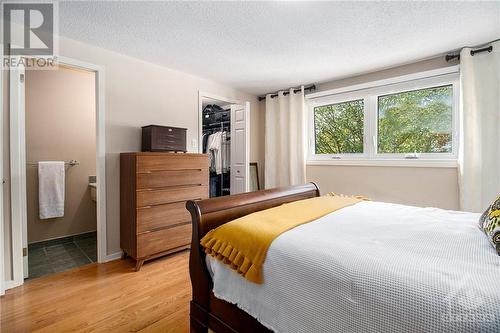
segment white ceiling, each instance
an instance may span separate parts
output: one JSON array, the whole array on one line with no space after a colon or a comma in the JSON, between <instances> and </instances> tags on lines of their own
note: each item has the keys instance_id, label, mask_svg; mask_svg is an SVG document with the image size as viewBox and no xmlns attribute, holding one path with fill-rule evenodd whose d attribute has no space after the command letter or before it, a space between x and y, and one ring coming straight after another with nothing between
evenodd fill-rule
<instances>
[{"instance_id":1,"label":"white ceiling","mask_svg":"<svg viewBox=\"0 0 500 333\"><path fill-rule=\"evenodd\" d=\"M60 33L65 36L175 69L224 83L254 94L259 94L302 84L315 83L381 69L430 57L467 45L480 44L500 37L500 2L378 2L60 2Z\"/></svg>"}]
</instances>

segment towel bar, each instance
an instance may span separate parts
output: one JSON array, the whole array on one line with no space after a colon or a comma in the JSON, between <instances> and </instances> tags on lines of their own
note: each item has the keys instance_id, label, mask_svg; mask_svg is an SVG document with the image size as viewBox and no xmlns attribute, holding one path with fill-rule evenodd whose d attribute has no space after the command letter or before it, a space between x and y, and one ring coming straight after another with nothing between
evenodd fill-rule
<instances>
[{"instance_id":1,"label":"towel bar","mask_svg":"<svg viewBox=\"0 0 500 333\"><path fill-rule=\"evenodd\" d=\"M64 162L65 166L76 166L80 164L78 160L69 160ZM30 166L38 166L38 162L27 162L26 164Z\"/></svg>"}]
</instances>

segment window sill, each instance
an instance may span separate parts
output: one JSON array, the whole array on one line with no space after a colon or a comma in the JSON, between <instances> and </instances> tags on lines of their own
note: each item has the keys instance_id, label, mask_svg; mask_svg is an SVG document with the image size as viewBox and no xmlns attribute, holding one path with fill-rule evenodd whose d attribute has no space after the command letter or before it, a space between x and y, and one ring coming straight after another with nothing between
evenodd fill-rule
<instances>
[{"instance_id":1,"label":"window sill","mask_svg":"<svg viewBox=\"0 0 500 333\"><path fill-rule=\"evenodd\" d=\"M320 166L365 166L388 167L417 167L440 168L457 168L458 166L457 160L421 159L372 159L336 159L322 160L318 159L316 160L308 160L305 165Z\"/></svg>"}]
</instances>

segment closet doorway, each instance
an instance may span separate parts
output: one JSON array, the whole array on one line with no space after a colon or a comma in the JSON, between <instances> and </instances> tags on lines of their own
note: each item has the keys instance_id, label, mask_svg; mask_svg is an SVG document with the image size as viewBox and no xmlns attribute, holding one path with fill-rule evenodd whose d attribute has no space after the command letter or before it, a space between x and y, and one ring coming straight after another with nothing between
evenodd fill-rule
<instances>
[{"instance_id":1,"label":"closet doorway","mask_svg":"<svg viewBox=\"0 0 500 333\"><path fill-rule=\"evenodd\" d=\"M199 151L210 155L210 168L209 187L210 197L215 197L246 192L249 190L249 129L250 123L249 111L250 107L249 103L202 92L199 92L199 137L198 141Z\"/></svg>"}]
</instances>

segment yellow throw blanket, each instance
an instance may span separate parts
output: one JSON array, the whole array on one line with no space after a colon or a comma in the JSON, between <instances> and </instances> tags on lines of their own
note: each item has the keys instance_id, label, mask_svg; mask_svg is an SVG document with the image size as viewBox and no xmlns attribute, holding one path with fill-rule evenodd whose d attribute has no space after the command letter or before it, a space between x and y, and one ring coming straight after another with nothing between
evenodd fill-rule
<instances>
[{"instance_id":1,"label":"yellow throw blanket","mask_svg":"<svg viewBox=\"0 0 500 333\"><path fill-rule=\"evenodd\" d=\"M250 214L229 222L208 232L202 239L200 243L205 249L206 253L222 261L250 281L256 283L262 283L262 266L266 257L267 251L273 240L283 233L295 227L315 220L339 209L350 206L367 199L362 197L350 197L332 194L325 196L297 201Z\"/></svg>"}]
</instances>

